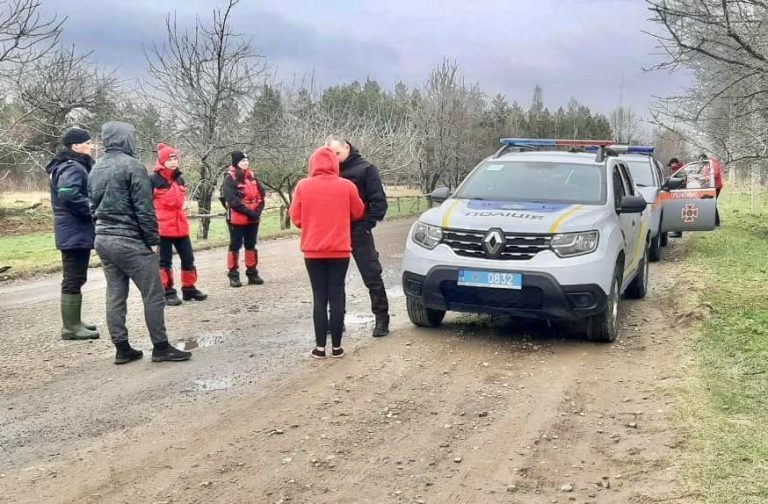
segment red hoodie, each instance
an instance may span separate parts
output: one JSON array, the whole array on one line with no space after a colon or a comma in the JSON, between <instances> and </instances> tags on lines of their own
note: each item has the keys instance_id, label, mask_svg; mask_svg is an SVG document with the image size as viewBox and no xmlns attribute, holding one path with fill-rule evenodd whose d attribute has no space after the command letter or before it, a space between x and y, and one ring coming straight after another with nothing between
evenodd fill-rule
<instances>
[{"instance_id":1,"label":"red hoodie","mask_svg":"<svg viewBox=\"0 0 768 504\"><path fill-rule=\"evenodd\" d=\"M289 212L291 220L296 227L302 230L301 239L301 249L306 259L320 259L349 258L351 254L351 221L363 218L365 207L353 182L339 177L339 162L336 153L328 147L321 147L312 154L309 161L309 169L310 177L302 180L297 185Z\"/></svg>"}]
</instances>

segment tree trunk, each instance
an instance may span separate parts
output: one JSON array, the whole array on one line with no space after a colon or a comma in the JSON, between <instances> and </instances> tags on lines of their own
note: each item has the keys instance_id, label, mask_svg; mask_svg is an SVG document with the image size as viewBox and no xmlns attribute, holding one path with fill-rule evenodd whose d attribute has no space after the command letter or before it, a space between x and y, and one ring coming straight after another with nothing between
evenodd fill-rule
<instances>
[{"instance_id":1,"label":"tree trunk","mask_svg":"<svg viewBox=\"0 0 768 504\"><path fill-rule=\"evenodd\" d=\"M198 203L198 214L211 215L211 205L213 192L213 185L204 183L205 184L201 184L200 191L197 199ZM211 218L206 216L200 218L200 224L198 228L197 237L199 239L208 239Z\"/></svg>"}]
</instances>

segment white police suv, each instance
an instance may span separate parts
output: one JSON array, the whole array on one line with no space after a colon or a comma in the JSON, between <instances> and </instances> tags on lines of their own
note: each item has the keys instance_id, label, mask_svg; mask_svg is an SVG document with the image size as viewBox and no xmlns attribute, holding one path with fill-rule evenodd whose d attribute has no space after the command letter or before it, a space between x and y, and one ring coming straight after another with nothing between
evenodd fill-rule
<instances>
[{"instance_id":1,"label":"white police suv","mask_svg":"<svg viewBox=\"0 0 768 504\"><path fill-rule=\"evenodd\" d=\"M499 151L479 164L466 178L452 195L446 187L435 190L431 197L442 204L423 213L411 229L402 263L403 283L409 318L417 326L439 326L447 311L499 314L581 322L590 340L611 342L617 337L621 294L634 298L644 298L647 289L650 235L650 218L645 199L638 192L626 162L606 148L612 141L590 141L523 139L503 139ZM598 146L598 153L558 151L557 146L576 148Z\"/></svg>"}]
</instances>

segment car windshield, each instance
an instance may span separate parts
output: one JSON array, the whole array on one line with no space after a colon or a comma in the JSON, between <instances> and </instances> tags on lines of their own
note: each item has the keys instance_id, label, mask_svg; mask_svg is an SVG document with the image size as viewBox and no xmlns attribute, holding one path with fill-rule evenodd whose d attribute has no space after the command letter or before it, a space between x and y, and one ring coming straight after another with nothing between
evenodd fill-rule
<instances>
[{"instance_id":1,"label":"car windshield","mask_svg":"<svg viewBox=\"0 0 768 504\"><path fill-rule=\"evenodd\" d=\"M459 188L454 197L466 199L479 199L499 201L536 202L597 205L605 203L606 187L603 165L574 164L551 162L494 161L487 161L474 170Z\"/></svg>"},{"instance_id":2,"label":"car windshield","mask_svg":"<svg viewBox=\"0 0 768 504\"><path fill-rule=\"evenodd\" d=\"M647 160L625 160L629 166L632 178L638 186L652 187L657 185L654 179L650 162Z\"/></svg>"}]
</instances>

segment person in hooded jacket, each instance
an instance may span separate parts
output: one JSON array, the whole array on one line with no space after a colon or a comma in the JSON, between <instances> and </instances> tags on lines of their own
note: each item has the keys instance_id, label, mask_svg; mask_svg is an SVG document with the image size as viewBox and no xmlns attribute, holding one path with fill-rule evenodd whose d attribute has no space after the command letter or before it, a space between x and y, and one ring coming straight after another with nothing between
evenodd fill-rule
<instances>
[{"instance_id":1,"label":"person in hooded jacket","mask_svg":"<svg viewBox=\"0 0 768 504\"><path fill-rule=\"evenodd\" d=\"M259 285L264 283L258 272L258 250L256 249L260 218L265 205L265 190L254 174L249 168L249 160L247 155L240 151L234 151L231 156L233 162L226 172L222 188L223 202L227 210L227 220L230 237L230 243L227 261L228 275L231 287L242 287L239 272L239 250L244 247L246 272L249 285Z\"/></svg>"},{"instance_id":2,"label":"person in hooded jacket","mask_svg":"<svg viewBox=\"0 0 768 504\"><path fill-rule=\"evenodd\" d=\"M383 220L389 207L378 168L366 160L350 142L340 135L330 135L324 144L336 153L340 163L340 176L353 182L358 189L359 194L365 205L365 214L363 219L352 224L352 253L370 297L372 311L375 316L375 323L372 334L375 338L389 335L389 304L382 276L383 270L375 244L372 231L378 222Z\"/></svg>"},{"instance_id":3,"label":"person in hooded jacket","mask_svg":"<svg viewBox=\"0 0 768 504\"><path fill-rule=\"evenodd\" d=\"M341 344L344 321L345 293L345 279L352 251L351 222L361 219L366 211L355 184L339 176L339 162L336 154L330 147L321 147L312 154L309 161L309 177L302 180L297 184L289 212L292 223L301 230L301 246L313 293L313 315L316 345L310 354L312 358L322 359L326 357L325 347L329 328L332 340L332 357L343 357L344 351Z\"/></svg>"},{"instance_id":4,"label":"person in hooded jacket","mask_svg":"<svg viewBox=\"0 0 768 504\"><path fill-rule=\"evenodd\" d=\"M101 135L105 152L94 166L88 178L88 192L91 205L91 212L95 219L95 249L101 260L107 284L107 326L116 351L115 364L124 364L143 358L143 352L131 347L126 326L127 300L131 281L136 285L142 296L146 324L153 344L152 362L189 360L191 353L177 349L169 343L164 319L165 299L163 286L160 280L157 250L160 240L152 193L152 183L145 167L134 155L135 128L125 122L109 121L102 126Z\"/></svg>"},{"instance_id":5,"label":"person in hooded jacket","mask_svg":"<svg viewBox=\"0 0 768 504\"><path fill-rule=\"evenodd\" d=\"M67 340L99 339L100 335L95 326L83 323L81 319L82 301L82 286L86 283L89 261L94 244L94 224L90 213L87 190L87 179L93 163L92 155L94 147L90 133L84 129L72 128L63 135L62 142L64 147L50 162L45 168L50 180L51 202L54 215L55 246L61 251L63 270L63 278L61 288L61 311L62 323L61 338Z\"/></svg>"},{"instance_id":6,"label":"person in hooded jacket","mask_svg":"<svg viewBox=\"0 0 768 504\"><path fill-rule=\"evenodd\" d=\"M174 283L172 264L172 253L174 246L181 260L181 283L182 297L184 301L194 300L203 302L208 296L196 288L197 277L191 240L189 234L189 224L184 209L187 186L179 169L179 157L176 149L161 143L157 145L158 159L151 178L153 189L153 201L158 221L160 240L160 276L165 292L166 304L170 306L182 305L182 301L178 298Z\"/></svg>"}]
</instances>

